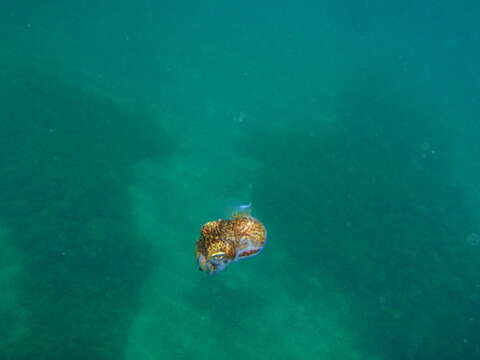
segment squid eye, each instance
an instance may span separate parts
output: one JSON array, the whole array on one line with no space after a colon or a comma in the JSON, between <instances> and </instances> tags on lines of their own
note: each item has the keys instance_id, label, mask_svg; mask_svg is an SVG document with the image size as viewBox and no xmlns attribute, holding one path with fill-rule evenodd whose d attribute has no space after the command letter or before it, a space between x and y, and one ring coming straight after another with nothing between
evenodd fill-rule
<instances>
[{"instance_id":1,"label":"squid eye","mask_svg":"<svg viewBox=\"0 0 480 360\"><path fill-rule=\"evenodd\" d=\"M225 253L223 252L217 252L213 254L210 257L211 260L220 261L224 259L225 257Z\"/></svg>"}]
</instances>

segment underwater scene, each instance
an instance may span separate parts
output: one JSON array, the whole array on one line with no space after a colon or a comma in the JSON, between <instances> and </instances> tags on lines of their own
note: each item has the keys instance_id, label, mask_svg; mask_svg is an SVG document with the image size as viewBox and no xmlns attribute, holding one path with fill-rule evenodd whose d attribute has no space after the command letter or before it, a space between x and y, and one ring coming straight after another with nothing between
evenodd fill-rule
<instances>
[{"instance_id":1,"label":"underwater scene","mask_svg":"<svg viewBox=\"0 0 480 360\"><path fill-rule=\"evenodd\" d=\"M476 360L480 354L480 2L439 0L253 1L190 0L44 1L3 1L0 7L0 340L0 360L155 360L159 359L274 360Z\"/></svg>"}]
</instances>

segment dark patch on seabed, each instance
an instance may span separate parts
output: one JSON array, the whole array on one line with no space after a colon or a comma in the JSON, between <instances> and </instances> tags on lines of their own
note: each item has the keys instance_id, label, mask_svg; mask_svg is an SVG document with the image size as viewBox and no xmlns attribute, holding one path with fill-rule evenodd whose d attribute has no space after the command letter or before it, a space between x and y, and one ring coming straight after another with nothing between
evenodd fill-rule
<instances>
[{"instance_id":1,"label":"dark patch on seabed","mask_svg":"<svg viewBox=\"0 0 480 360\"><path fill-rule=\"evenodd\" d=\"M147 241L141 238L132 221L129 188L133 180L132 167L135 162L147 158L160 159L169 149L156 122L140 110L117 105L113 101L81 91L57 78L33 71L3 71L0 75L0 106L2 113L0 124L0 219L9 232L13 244L23 261L19 278L19 303L26 317L26 331L0 347L0 358L16 360L37 359L60 360L91 359L122 359L128 329L139 304L139 291L151 268L153 259ZM0 334L4 329L5 323L0 323Z\"/></svg>"},{"instance_id":2,"label":"dark patch on seabed","mask_svg":"<svg viewBox=\"0 0 480 360\"><path fill-rule=\"evenodd\" d=\"M332 290L347 293L353 305L351 328L359 330L367 353L380 354L387 359L473 359L480 354L478 267L480 254L464 240L470 229L478 229L473 212L454 175L454 168L449 155L453 153L451 138L432 109L427 110L408 95L408 89L393 91L386 81L366 79L364 88L358 81L339 96L336 122L320 138L308 136L308 126L315 130L315 123L309 124L281 139L255 134L256 143L248 151L268 165L261 171L254 196L258 207L275 208L278 226L275 239L290 245L292 264L284 280L290 294L316 301L316 293L301 291L309 287L307 274L321 278L332 278ZM310 110L302 108L288 116L300 116ZM293 229L296 242L288 241ZM279 176L287 169L288 176ZM292 184L298 184L293 191Z\"/></svg>"}]
</instances>

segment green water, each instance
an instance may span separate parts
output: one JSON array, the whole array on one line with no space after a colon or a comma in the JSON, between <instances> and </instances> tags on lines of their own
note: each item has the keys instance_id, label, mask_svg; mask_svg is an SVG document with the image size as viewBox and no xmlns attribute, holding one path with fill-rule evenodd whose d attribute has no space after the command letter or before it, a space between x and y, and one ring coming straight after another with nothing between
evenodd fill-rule
<instances>
[{"instance_id":1,"label":"green water","mask_svg":"<svg viewBox=\"0 0 480 360\"><path fill-rule=\"evenodd\" d=\"M153 1L143 0L135 2L47 2L19 1L0 5L0 178L0 360L313 359L379 360L480 359L480 146L479 3L469 0L457 5L447 1L307 1L299 2ZM233 264L214 277L198 271L193 249L203 223L228 216L235 206L252 202L253 213L268 229L268 244L259 256Z\"/></svg>"}]
</instances>

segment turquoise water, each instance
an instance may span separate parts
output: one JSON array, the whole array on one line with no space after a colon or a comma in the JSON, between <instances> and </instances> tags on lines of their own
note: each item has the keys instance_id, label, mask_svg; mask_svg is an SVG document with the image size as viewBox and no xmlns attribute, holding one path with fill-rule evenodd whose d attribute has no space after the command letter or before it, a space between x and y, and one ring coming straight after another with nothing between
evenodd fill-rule
<instances>
[{"instance_id":1,"label":"turquoise water","mask_svg":"<svg viewBox=\"0 0 480 360\"><path fill-rule=\"evenodd\" d=\"M20 1L0 5L0 150L0 360L302 359L405 360L480 359L480 147L479 2L434 1L305 1L301 2L139 1L100 2ZM233 264L213 277L199 271L194 256L195 241L204 222L228 217L233 208L247 203L268 229L268 244L259 256Z\"/></svg>"}]
</instances>

